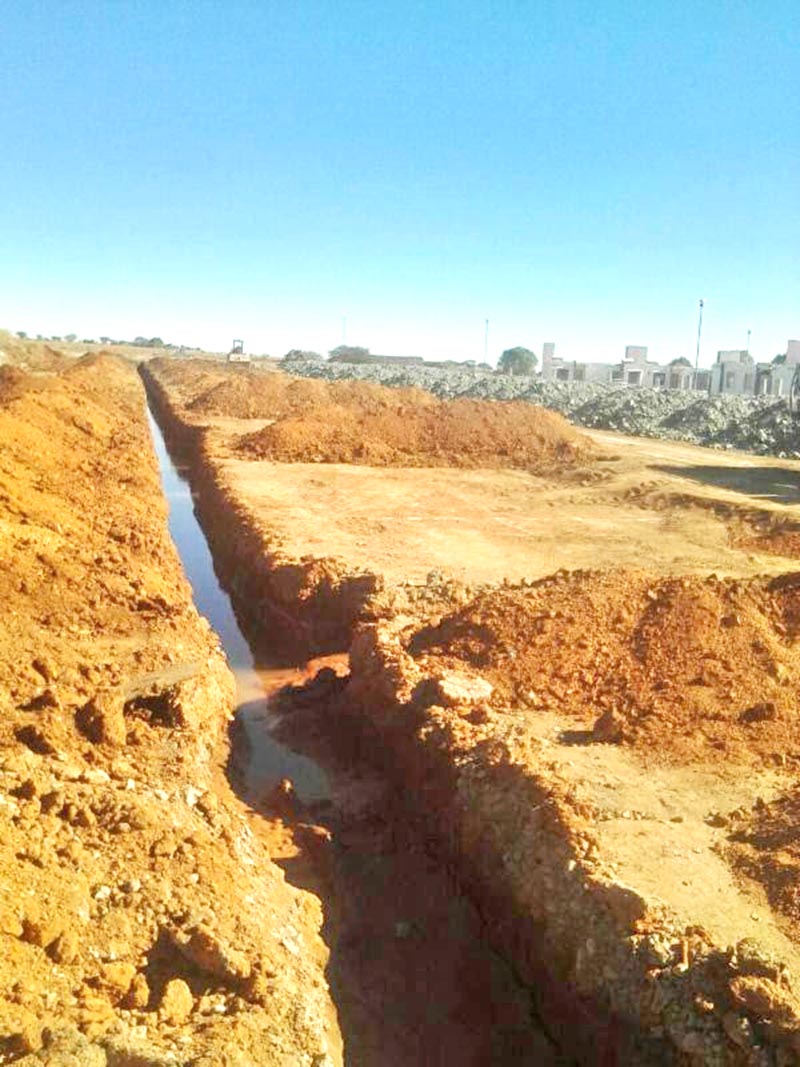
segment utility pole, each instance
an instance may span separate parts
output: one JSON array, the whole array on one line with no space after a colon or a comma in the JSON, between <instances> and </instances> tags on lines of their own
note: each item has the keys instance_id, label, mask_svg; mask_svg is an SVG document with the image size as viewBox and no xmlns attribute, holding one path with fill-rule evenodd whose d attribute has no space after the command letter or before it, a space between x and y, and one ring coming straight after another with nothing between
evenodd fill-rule
<instances>
[{"instance_id":1,"label":"utility pole","mask_svg":"<svg viewBox=\"0 0 800 1067\"><path fill-rule=\"evenodd\" d=\"M484 362L488 362L488 347L489 325L489 320L487 317L485 320L484 351Z\"/></svg>"},{"instance_id":2,"label":"utility pole","mask_svg":"<svg viewBox=\"0 0 800 1067\"><path fill-rule=\"evenodd\" d=\"M699 299L699 314L697 338L696 348L695 371L695 386L696 388L698 374L701 336L703 313L704 303L703 299Z\"/></svg>"},{"instance_id":3,"label":"utility pole","mask_svg":"<svg viewBox=\"0 0 800 1067\"><path fill-rule=\"evenodd\" d=\"M747 352L749 355L750 351L750 346L751 330L752 329L748 328L747 333Z\"/></svg>"}]
</instances>

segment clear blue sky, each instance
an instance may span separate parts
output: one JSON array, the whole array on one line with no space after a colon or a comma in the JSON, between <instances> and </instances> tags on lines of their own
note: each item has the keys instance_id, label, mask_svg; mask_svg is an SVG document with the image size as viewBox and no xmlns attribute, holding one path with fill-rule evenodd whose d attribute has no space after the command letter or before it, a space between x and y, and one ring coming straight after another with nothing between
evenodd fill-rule
<instances>
[{"instance_id":1,"label":"clear blue sky","mask_svg":"<svg viewBox=\"0 0 800 1067\"><path fill-rule=\"evenodd\" d=\"M251 351L281 354L292 346L326 350L342 341L342 317L347 316L347 340L384 353L482 359L484 319L490 318L490 358L514 343L540 349L550 339L567 358L619 358L625 344L648 344L656 358L693 357L698 298L706 299L703 363L719 348L744 347L750 327L754 355L769 359L800 333L800 8L795 0L736 2L433 2L364 0L225 2L5 0L0 41L2 256L0 260L0 326L37 332L131 337L140 333L222 349L241 336Z\"/></svg>"}]
</instances>

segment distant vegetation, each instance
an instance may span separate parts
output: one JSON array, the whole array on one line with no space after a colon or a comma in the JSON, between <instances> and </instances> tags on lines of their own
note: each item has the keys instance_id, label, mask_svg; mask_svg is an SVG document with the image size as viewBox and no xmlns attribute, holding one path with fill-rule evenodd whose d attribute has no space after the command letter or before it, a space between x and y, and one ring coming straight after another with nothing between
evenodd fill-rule
<instances>
[{"instance_id":1,"label":"distant vegetation","mask_svg":"<svg viewBox=\"0 0 800 1067\"><path fill-rule=\"evenodd\" d=\"M530 350L520 345L503 351L498 364L498 370L502 373L514 375L533 375L538 360L537 356Z\"/></svg>"},{"instance_id":2,"label":"distant vegetation","mask_svg":"<svg viewBox=\"0 0 800 1067\"><path fill-rule=\"evenodd\" d=\"M329 358L332 363L349 363L354 364L365 363L369 363L371 358L370 351L368 348L357 346L340 345L329 352Z\"/></svg>"},{"instance_id":3,"label":"distant vegetation","mask_svg":"<svg viewBox=\"0 0 800 1067\"><path fill-rule=\"evenodd\" d=\"M322 355L316 351L292 349L284 356L282 362L287 363L299 363L320 362L324 361Z\"/></svg>"}]
</instances>

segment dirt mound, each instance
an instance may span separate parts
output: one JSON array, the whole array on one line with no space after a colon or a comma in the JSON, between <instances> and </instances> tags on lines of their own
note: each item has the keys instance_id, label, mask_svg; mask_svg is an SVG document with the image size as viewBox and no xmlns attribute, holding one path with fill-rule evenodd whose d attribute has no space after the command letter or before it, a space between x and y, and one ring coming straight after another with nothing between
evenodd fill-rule
<instances>
[{"instance_id":1,"label":"dirt mound","mask_svg":"<svg viewBox=\"0 0 800 1067\"><path fill-rule=\"evenodd\" d=\"M325 383L293 378L277 373L255 374L242 372L227 376L205 389L186 405L188 410L197 414L241 418L276 418L310 409L324 402L329 390Z\"/></svg>"},{"instance_id":2,"label":"dirt mound","mask_svg":"<svg viewBox=\"0 0 800 1067\"><path fill-rule=\"evenodd\" d=\"M47 343L14 336L7 331L0 330L0 363L19 367L39 372L59 372L69 366L73 361L73 357Z\"/></svg>"},{"instance_id":3,"label":"dirt mound","mask_svg":"<svg viewBox=\"0 0 800 1067\"><path fill-rule=\"evenodd\" d=\"M34 376L22 370L18 367L10 365L1 365L0 370L0 406L4 405L28 392L39 391L46 388L46 379Z\"/></svg>"},{"instance_id":4,"label":"dirt mound","mask_svg":"<svg viewBox=\"0 0 800 1067\"><path fill-rule=\"evenodd\" d=\"M166 386L176 393L189 415L271 420L273 424L241 438L238 448L244 456L287 462L328 462L388 466L517 467L527 469L548 469L594 458L594 446L557 414L521 402L498 404L465 398L445 402L416 387L393 388L361 380L325 381L196 361L157 361L152 366Z\"/></svg>"},{"instance_id":5,"label":"dirt mound","mask_svg":"<svg viewBox=\"0 0 800 1067\"><path fill-rule=\"evenodd\" d=\"M468 662L495 686L493 701L529 710L555 710L595 726L590 740L623 742L650 751L654 758L693 760L715 751L728 760L783 762L787 757L800 759L796 738L800 717L796 694L800 679L800 656L791 643L800 622L800 579L738 581L696 577L659 579L638 571L557 574L528 588L512 588L484 594L463 609L414 635L408 650L420 660L442 660L449 668Z\"/></svg>"},{"instance_id":6,"label":"dirt mound","mask_svg":"<svg viewBox=\"0 0 800 1067\"><path fill-rule=\"evenodd\" d=\"M780 556L791 559L800 557L800 527L795 523L786 523L738 538L738 543L741 547L754 552Z\"/></svg>"},{"instance_id":7,"label":"dirt mound","mask_svg":"<svg viewBox=\"0 0 800 1067\"><path fill-rule=\"evenodd\" d=\"M261 1062L264 1047L275 1038L290 1062L339 1062L323 1053L339 1046L318 959L319 904L288 886L209 756L222 736L234 700L233 683L214 635L197 613L166 527L166 510L144 414L143 394L133 369L119 360L93 356L75 363L67 373L43 377L3 371L8 396L0 406L0 598L5 606L0 628L0 1063L53 1064Z\"/></svg>"},{"instance_id":8,"label":"dirt mound","mask_svg":"<svg viewBox=\"0 0 800 1067\"><path fill-rule=\"evenodd\" d=\"M361 381L326 382L289 376L283 373L220 369L216 374L206 368L193 368L194 382L190 373L178 377L185 388L198 390L186 404L187 410L198 414L237 418L279 419L293 415L308 415L313 412L327 410L332 403L354 411L375 412L388 410L397 405L397 396L383 386ZM416 388L396 391L403 400L421 406L436 403L428 394Z\"/></svg>"},{"instance_id":9,"label":"dirt mound","mask_svg":"<svg viewBox=\"0 0 800 1067\"><path fill-rule=\"evenodd\" d=\"M527 469L545 469L559 465L570 465L592 458L594 447L561 417L523 403L497 404L471 400L439 401L413 390L392 390L363 383L338 383L330 389L330 401L278 419L270 426L241 438L238 449L246 456L285 462L319 462L364 464L378 466L517 467Z\"/></svg>"}]
</instances>

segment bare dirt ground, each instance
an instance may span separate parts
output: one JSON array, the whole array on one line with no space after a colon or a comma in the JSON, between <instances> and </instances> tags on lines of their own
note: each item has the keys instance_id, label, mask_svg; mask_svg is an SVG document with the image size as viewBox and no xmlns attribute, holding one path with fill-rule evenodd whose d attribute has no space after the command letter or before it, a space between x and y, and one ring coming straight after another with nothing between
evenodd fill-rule
<instances>
[{"instance_id":1,"label":"bare dirt ground","mask_svg":"<svg viewBox=\"0 0 800 1067\"><path fill-rule=\"evenodd\" d=\"M745 538L751 529L735 513L749 506L784 519L790 507L692 480L691 465L680 475L653 469L646 454L636 453L623 461L598 464L606 476L586 486L565 485L521 471L390 468L307 463L283 464L224 458L219 469L234 494L241 499L289 555L339 556L354 570L379 572L392 582L421 581L432 570L439 570L467 584L541 577L560 568L575 569L638 564L662 573L709 573L740 577L761 573L780 573L790 568L791 544ZM731 518L714 515L714 504L725 504ZM795 471L785 477L800 477L800 463ZM224 441L219 442L220 455L225 456ZM720 464L721 474L732 468Z\"/></svg>"},{"instance_id":2,"label":"bare dirt ground","mask_svg":"<svg viewBox=\"0 0 800 1067\"><path fill-rule=\"evenodd\" d=\"M798 584L793 572L800 464L594 433L595 450L562 471L455 469L431 461L425 469L311 462L280 463L242 458L241 438L265 433L217 404L210 416L184 409L177 421L204 430L200 466L219 488L230 529L288 560L335 559L341 572L373 573L384 583L376 621L362 628L351 650L351 676L339 714L375 731L401 779L418 788L419 805L435 817L507 948L532 974L541 948L565 988L581 991L588 1009L640 1024L662 1052L615 1060L611 1036L607 1061L768 1065L800 1062L796 883L800 867L795 818L797 789ZM427 620L425 603L405 601L403 620L385 590L438 569L460 581L459 593ZM194 368L157 370L178 407L192 400ZM294 419L260 406L253 419ZM512 587L477 589L506 577Z\"/></svg>"},{"instance_id":3,"label":"bare dirt ground","mask_svg":"<svg viewBox=\"0 0 800 1067\"><path fill-rule=\"evenodd\" d=\"M222 479L274 545L293 557L337 557L352 571L380 573L391 582L419 582L434 569L469 584L539 578L556 570L636 565L666 574L707 573L736 577L789 571L795 548L792 524L800 525L800 462L711 451L681 444L586 431L577 436L595 443L578 449L578 459L543 477L532 470L505 470L489 463L479 469L455 469L428 450L417 454L412 466L322 461L315 454L308 463L293 452L290 463L260 459L258 448L242 457L242 445L272 428L264 422L277 416L294 425L301 411L331 412L326 392L373 412L384 389L363 382L329 383L291 378L280 373L249 375L196 361L176 367L168 363L160 370L174 395L185 404L188 422L211 427L208 447ZM534 449L517 460L522 467L536 467ZM574 431L563 422L559 429L575 449ZM492 412L521 406L484 403ZM304 450L312 453L319 445L310 434ZM417 391L401 390L406 406ZM467 451L464 463L475 466L474 455ZM423 408L439 403L425 397Z\"/></svg>"},{"instance_id":4,"label":"bare dirt ground","mask_svg":"<svg viewBox=\"0 0 800 1067\"><path fill-rule=\"evenodd\" d=\"M112 357L91 357L33 375L6 370L0 407L0 718L0 1062L57 1067L162 1067L185 1063L206 1067L340 1062L341 1038L324 976L327 953L319 934L322 917L318 898L290 887L270 857L271 840L256 834L219 768L233 697L232 678L208 624L198 616L166 527L166 511L145 418L143 390L133 370Z\"/></svg>"}]
</instances>

